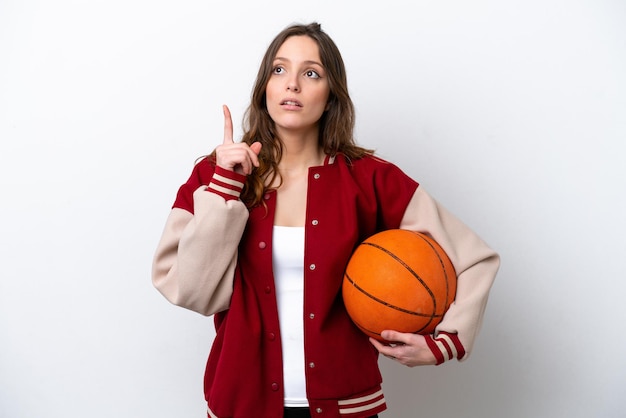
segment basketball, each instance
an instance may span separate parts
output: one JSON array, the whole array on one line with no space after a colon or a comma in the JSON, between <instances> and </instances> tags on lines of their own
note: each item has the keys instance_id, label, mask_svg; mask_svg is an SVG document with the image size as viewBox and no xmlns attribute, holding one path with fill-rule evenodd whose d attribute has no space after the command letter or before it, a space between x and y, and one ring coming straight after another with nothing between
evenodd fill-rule
<instances>
[{"instance_id":1,"label":"basketball","mask_svg":"<svg viewBox=\"0 0 626 418\"><path fill-rule=\"evenodd\" d=\"M368 238L357 247L347 265L342 286L342 290L345 307L353 322L366 334L381 341L385 341L380 334L384 330L424 334L431 334L439 323L450 305L454 301L456 290L456 275L452 264L444 250L431 238L425 234L399 229L393 229L378 233Z\"/></svg>"}]
</instances>

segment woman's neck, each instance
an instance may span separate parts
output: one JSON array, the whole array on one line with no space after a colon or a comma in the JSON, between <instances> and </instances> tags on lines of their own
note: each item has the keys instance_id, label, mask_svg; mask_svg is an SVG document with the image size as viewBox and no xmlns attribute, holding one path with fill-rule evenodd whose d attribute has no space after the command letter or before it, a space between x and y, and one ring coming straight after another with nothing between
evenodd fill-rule
<instances>
[{"instance_id":1,"label":"woman's neck","mask_svg":"<svg viewBox=\"0 0 626 418\"><path fill-rule=\"evenodd\" d=\"M322 165L325 157L323 149L318 146L317 134L315 137L309 136L308 138L296 137L281 138L284 146L281 160L278 165L279 171L282 173L304 171L313 166Z\"/></svg>"}]
</instances>

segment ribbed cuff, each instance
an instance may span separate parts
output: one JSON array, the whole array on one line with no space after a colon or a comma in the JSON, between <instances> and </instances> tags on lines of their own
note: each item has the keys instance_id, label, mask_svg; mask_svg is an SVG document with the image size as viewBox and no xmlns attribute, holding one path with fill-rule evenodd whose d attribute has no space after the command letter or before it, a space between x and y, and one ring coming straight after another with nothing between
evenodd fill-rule
<instances>
[{"instance_id":1,"label":"ribbed cuff","mask_svg":"<svg viewBox=\"0 0 626 418\"><path fill-rule=\"evenodd\" d=\"M246 180L246 176L224 168L216 166L212 179L208 186L207 190L221 196L226 200L234 200L239 199L241 192L242 191Z\"/></svg>"},{"instance_id":2,"label":"ribbed cuff","mask_svg":"<svg viewBox=\"0 0 626 418\"><path fill-rule=\"evenodd\" d=\"M427 335L425 336L428 346L436 358L437 360L437 365L439 365L454 358L461 359L465 356L465 350L461 342L456 334L444 332L439 332L437 336Z\"/></svg>"}]
</instances>

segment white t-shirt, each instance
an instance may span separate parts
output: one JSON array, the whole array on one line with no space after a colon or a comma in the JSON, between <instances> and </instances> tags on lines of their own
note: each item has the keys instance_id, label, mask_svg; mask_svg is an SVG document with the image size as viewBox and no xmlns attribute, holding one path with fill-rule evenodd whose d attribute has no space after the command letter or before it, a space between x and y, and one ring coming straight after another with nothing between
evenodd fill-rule
<instances>
[{"instance_id":1,"label":"white t-shirt","mask_svg":"<svg viewBox=\"0 0 626 418\"><path fill-rule=\"evenodd\" d=\"M273 263L283 356L285 406L299 407L308 406L306 394L304 349L303 315L304 291L304 227L296 227L274 226L273 233Z\"/></svg>"}]
</instances>

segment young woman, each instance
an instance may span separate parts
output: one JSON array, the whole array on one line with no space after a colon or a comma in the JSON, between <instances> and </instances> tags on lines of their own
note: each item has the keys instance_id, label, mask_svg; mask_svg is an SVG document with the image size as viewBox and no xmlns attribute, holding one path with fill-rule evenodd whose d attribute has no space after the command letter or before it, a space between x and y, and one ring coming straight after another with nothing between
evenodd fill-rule
<instances>
[{"instance_id":1,"label":"young woman","mask_svg":"<svg viewBox=\"0 0 626 418\"><path fill-rule=\"evenodd\" d=\"M354 108L348 93L345 68L337 47L317 23L289 26L274 39L263 58L246 116L246 129L241 142L234 142L231 115L225 106L224 142L195 166L189 180L180 188L155 255L153 267L153 284L171 303L214 317L216 335L206 368L205 389L209 417L257 418L306 417L372 417L386 409L377 360L379 353L408 366L439 364L452 358L465 359L472 348L499 263L499 256L396 166L373 156L372 152L356 145L353 138ZM345 267L356 245L378 231L400 227L429 234L446 250L458 274L457 297L435 332L431 336L384 331L382 337L396 344L384 345L360 332L347 316L340 292Z\"/></svg>"}]
</instances>

